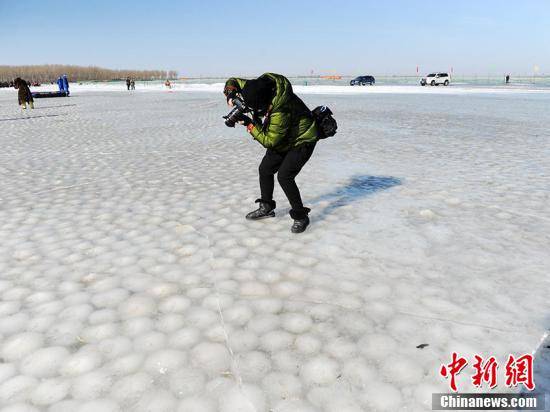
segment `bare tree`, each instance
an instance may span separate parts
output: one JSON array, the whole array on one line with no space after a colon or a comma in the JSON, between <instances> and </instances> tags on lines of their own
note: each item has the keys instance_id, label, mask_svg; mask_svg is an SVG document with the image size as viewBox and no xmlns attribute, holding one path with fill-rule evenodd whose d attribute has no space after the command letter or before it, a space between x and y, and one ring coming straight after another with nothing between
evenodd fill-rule
<instances>
[{"instance_id":1,"label":"bare tree","mask_svg":"<svg viewBox=\"0 0 550 412\"><path fill-rule=\"evenodd\" d=\"M17 77L21 77L32 82L53 82L61 75L66 74L71 82L84 81L105 81L122 80L130 77L139 80L156 80L173 79L177 78L177 71L151 70L117 70L102 68L94 66L52 65L33 65L29 66L0 66L0 81L10 81Z\"/></svg>"}]
</instances>

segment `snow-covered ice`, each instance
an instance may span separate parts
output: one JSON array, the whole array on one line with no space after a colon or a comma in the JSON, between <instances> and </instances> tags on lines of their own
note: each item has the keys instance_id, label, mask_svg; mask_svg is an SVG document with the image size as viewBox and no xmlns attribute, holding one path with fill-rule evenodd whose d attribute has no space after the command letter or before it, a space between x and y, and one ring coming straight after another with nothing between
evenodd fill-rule
<instances>
[{"instance_id":1,"label":"snow-covered ice","mask_svg":"<svg viewBox=\"0 0 550 412\"><path fill-rule=\"evenodd\" d=\"M354 95L373 94L435 94L452 95L459 94L463 95L476 94L502 94L506 95L515 94L548 94L550 89L546 83L505 85L499 84L483 84L453 83L449 86L422 87L417 84L404 84L388 83L365 87L350 87L345 81L340 81L336 84L329 82L317 84L312 84L303 79L291 78L294 91L300 94L335 94L339 95L348 94ZM173 81L169 90L162 81L154 81L138 82L134 91L127 91L125 83L120 81L106 82L93 82L71 83L70 88L71 93L104 92L120 92L136 94L147 92L193 92L222 93L225 84L217 79L212 79L208 81L195 80ZM32 92L57 91L57 84L44 84L37 87L31 86ZM2 88L0 93L10 93L13 89Z\"/></svg>"},{"instance_id":2,"label":"snow-covered ice","mask_svg":"<svg viewBox=\"0 0 550 412\"><path fill-rule=\"evenodd\" d=\"M276 219L253 223L243 219L258 196L257 169L263 150L241 128L227 129L221 117L228 111L217 84L197 93L187 88L133 93L74 88L71 98L36 100L36 110L21 112L13 89L0 92L0 373L1 411L276 411L430 411L431 393L449 390L438 369L455 351L465 357L493 355L503 363L507 355L536 352L537 389L550 391L550 341L540 341L550 326L550 213L550 120L548 91L470 89L374 88L355 94L334 90L297 88L308 105L329 104L339 122L339 134L318 144L315 154L298 178L307 205L312 208L312 224L305 234L291 235L288 205L279 187L275 194L280 207ZM465 377L458 382L462 391L474 390Z\"/></svg>"}]
</instances>

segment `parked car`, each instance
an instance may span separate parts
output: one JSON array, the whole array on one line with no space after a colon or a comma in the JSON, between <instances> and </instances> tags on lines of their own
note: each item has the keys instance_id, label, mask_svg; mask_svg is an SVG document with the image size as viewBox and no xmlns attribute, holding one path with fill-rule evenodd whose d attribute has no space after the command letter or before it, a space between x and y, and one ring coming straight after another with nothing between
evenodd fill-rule
<instances>
[{"instance_id":1,"label":"parked car","mask_svg":"<svg viewBox=\"0 0 550 412\"><path fill-rule=\"evenodd\" d=\"M375 83L375 79L374 77L369 75L364 75L366 76L359 76L354 79L350 81L350 86L359 85L364 86L368 84L370 85L374 85Z\"/></svg>"},{"instance_id":2,"label":"parked car","mask_svg":"<svg viewBox=\"0 0 550 412\"><path fill-rule=\"evenodd\" d=\"M432 73L427 76L421 80L420 85L424 86L428 85L435 86L442 84L446 86L448 86L450 82L450 76L446 73Z\"/></svg>"}]
</instances>

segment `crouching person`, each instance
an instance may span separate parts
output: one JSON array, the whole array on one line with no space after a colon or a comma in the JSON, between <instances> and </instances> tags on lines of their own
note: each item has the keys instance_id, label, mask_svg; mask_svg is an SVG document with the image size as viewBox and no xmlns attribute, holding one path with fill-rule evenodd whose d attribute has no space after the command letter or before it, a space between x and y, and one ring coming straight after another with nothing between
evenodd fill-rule
<instances>
[{"instance_id":1,"label":"crouching person","mask_svg":"<svg viewBox=\"0 0 550 412\"><path fill-rule=\"evenodd\" d=\"M291 206L290 215L294 222L291 228L292 233L302 233L309 224L308 214L311 210L304 206L295 178L311 157L318 140L318 133L311 112L299 97L293 93L290 81L282 75L267 73L256 79L250 80L231 78L227 80L224 91L228 104L233 107L233 98L240 98L252 113L252 119L244 114L240 116L239 123L244 124L252 137L267 149L259 167L259 178L261 197L255 201L260 204L258 209L249 213L246 218L252 220L274 217L276 204L273 198L274 184L274 175L277 174L278 181Z\"/></svg>"},{"instance_id":2,"label":"crouching person","mask_svg":"<svg viewBox=\"0 0 550 412\"><path fill-rule=\"evenodd\" d=\"M34 110L34 103L31 91L27 84L27 82L20 78L16 78L14 81L14 88L18 90L18 102L22 109L26 109L28 103L30 108Z\"/></svg>"}]
</instances>

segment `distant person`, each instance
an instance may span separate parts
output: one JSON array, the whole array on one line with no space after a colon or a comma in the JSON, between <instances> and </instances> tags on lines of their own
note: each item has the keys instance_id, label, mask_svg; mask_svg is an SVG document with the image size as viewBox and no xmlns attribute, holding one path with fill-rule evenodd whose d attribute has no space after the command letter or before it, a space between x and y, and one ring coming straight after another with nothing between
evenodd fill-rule
<instances>
[{"instance_id":1,"label":"distant person","mask_svg":"<svg viewBox=\"0 0 550 412\"><path fill-rule=\"evenodd\" d=\"M63 81L63 88L67 96L69 96L70 92L69 91L69 82L66 74L64 74L62 79Z\"/></svg>"},{"instance_id":2,"label":"distant person","mask_svg":"<svg viewBox=\"0 0 550 412\"><path fill-rule=\"evenodd\" d=\"M127 77L126 82L127 90L130 90L131 81L129 77Z\"/></svg>"},{"instance_id":3,"label":"distant person","mask_svg":"<svg viewBox=\"0 0 550 412\"><path fill-rule=\"evenodd\" d=\"M130 82L130 88L131 90L135 90L135 80L132 78Z\"/></svg>"},{"instance_id":4,"label":"distant person","mask_svg":"<svg viewBox=\"0 0 550 412\"><path fill-rule=\"evenodd\" d=\"M59 92L63 92L64 90L63 78L60 75L58 79L57 78L57 83L59 90Z\"/></svg>"},{"instance_id":5,"label":"distant person","mask_svg":"<svg viewBox=\"0 0 550 412\"><path fill-rule=\"evenodd\" d=\"M510 76L508 73L505 77L505 83L508 84L509 84L510 80Z\"/></svg>"},{"instance_id":6,"label":"distant person","mask_svg":"<svg viewBox=\"0 0 550 412\"><path fill-rule=\"evenodd\" d=\"M27 82L20 78L16 78L14 81L14 88L18 90L18 102L22 109L26 109L28 104L31 109L34 109L34 103L33 99L32 94L28 85L27 86Z\"/></svg>"},{"instance_id":7,"label":"distant person","mask_svg":"<svg viewBox=\"0 0 550 412\"><path fill-rule=\"evenodd\" d=\"M171 89L171 84L169 80L167 79L165 82L165 86L169 89Z\"/></svg>"}]
</instances>

